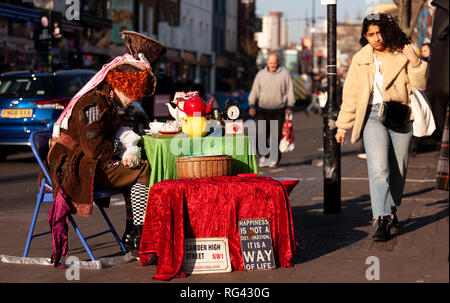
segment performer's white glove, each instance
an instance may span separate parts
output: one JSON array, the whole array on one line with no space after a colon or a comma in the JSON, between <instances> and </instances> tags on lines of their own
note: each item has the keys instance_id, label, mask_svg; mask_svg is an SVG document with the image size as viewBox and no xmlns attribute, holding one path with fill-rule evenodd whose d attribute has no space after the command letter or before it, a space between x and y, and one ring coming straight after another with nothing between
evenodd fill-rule
<instances>
[{"instance_id":1,"label":"performer's white glove","mask_svg":"<svg viewBox=\"0 0 450 303\"><path fill-rule=\"evenodd\" d=\"M122 157L122 161L123 160L127 161L128 165L130 165L131 168L134 168L138 166L140 161L140 148L136 146L131 146L133 147L127 148Z\"/></svg>"},{"instance_id":2,"label":"performer's white glove","mask_svg":"<svg viewBox=\"0 0 450 303\"><path fill-rule=\"evenodd\" d=\"M132 168L137 167L140 161L140 149L137 145L141 138L140 136L133 132L133 130L129 127L120 127L115 136L121 143L123 148L119 155L123 161L127 161Z\"/></svg>"}]
</instances>

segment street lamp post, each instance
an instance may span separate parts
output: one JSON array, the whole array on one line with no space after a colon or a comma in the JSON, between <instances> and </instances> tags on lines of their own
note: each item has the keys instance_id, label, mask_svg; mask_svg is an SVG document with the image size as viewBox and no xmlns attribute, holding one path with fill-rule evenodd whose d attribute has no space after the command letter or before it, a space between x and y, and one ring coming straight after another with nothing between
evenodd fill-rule
<instances>
[{"instance_id":1,"label":"street lamp post","mask_svg":"<svg viewBox=\"0 0 450 303\"><path fill-rule=\"evenodd\" d=\"M336 99L337 95L337 83L336 54L336 0L321 0L323 4L327 4L327 81L328 85L327 96L327 101L323 115L324 125L324 135L323 139L324 147L323 167L324 187L324 214L337 214L341 212L341 160L340 147L335 139L338 108Z\"/></svg>"},{"instance_id":2,"label":"street lamp post","mask_svg":"<svg viewBox=\"0 0 450 303\"><path fill-rule=\"evenodd\" d=\"M312 15L311 40L311 72L314 73L315 59L314 49L315 39L315 0L312 0Z\"/></svg>"}]
</instances>

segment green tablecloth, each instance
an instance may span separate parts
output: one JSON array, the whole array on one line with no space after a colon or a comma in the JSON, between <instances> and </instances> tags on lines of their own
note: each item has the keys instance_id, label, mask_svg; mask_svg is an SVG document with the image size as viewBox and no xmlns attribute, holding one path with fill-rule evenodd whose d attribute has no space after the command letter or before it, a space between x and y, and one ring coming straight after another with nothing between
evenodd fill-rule
<instances>
[{"instance_id":1,"label":"green tablecloth","mask_svg":"<svg viewBox=\"0 0 450 303\"><path fill-rule=\"evenodd\" d=\"M213 137L212 136L197 138L193 138L178 136L174 137L166 136L153 137L145 134L142 138L144 149L151 166L150 187L156 183L168 179L178 179L175 158L185 156L216 155L228 155L232 156L232 165L231 174L236 175L240 173L258 173L258 169L255 154L250 144L247 136L235 136Z\"/></svg>"}]
</instances>

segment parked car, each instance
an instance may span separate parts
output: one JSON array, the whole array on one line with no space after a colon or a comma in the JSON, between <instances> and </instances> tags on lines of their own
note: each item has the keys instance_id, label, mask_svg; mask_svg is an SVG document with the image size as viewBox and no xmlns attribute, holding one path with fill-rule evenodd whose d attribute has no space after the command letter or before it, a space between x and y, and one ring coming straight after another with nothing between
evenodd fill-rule
<instances>
[{"instance_id":1,"label":"parked car","mask_svg":"<svg viewBox=\"0 0 450 303\"><path fill-rule=\"evenodd\" d=\"M7 155L19 151L29 151L29 135L36 130L52 130L54 124L70 100L96 73L91 70L78 70L58 71L54 73L33 73L28 71L4 73L0 77L0 160L6 159ZM144 134L144 129L148 127L149 119L139 103L134 103L128 109L118 112L124 124L134 128L137 133Z\"/></svg>"}]
</instances>

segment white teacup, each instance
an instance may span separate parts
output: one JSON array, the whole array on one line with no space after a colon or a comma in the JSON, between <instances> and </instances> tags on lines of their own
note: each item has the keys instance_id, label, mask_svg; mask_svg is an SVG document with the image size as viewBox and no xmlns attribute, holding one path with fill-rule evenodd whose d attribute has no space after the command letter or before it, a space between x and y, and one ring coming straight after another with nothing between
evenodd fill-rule
<instances>
[{"instance_id":1,"label":"white teacup","mask_svg":"<svg viewBox=\"0 0 450 303\"><path fill-rule=\"evenodd\" d=\"M150 122L149 125L150 129L152 133L158 133L162 128L165 124L164 122Z\"/></svg>"}]
</instances>

